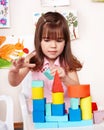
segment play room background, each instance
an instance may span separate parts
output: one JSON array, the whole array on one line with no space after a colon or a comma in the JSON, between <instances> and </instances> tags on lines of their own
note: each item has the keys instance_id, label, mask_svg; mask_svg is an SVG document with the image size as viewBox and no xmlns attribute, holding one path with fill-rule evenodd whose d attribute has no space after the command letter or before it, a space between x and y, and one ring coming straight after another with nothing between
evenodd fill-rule
<instances>
[{"instance_id":1,"label":"play room background","mask_svg":"<svg viewBox=\"0 0 104 130\"><path fill-rule=\"evenodd\" d=\"M18 96L21 91L21 85L15 88L11 87L8 82L7 77L9 66L10 68L9 58L17 58L20 56L24 56L26 55L33 50L33 45L35 25L38 18L41 14L47 11L58 11L69 18L69 28L72 31L71 36L73 53L80 59L83 64L83 66L82 70L78 73L81 85L82 84L90 84L91 93L93 102L96 102L100 109L104 109L104 58L103 60L104 52L104 17L104 2L94 2L94 0L63 0L62 4L57 0L53 2L55 3L51 3L51 0L50 0L50 4L48 3L44 0L32 0L28 1L22 0L8 0L7 3L3 3L7 5L6 6L2 4L0 6L0 36L5 36L0 39L0 51L2 51L6 53L0 56L0 94L5 94L10 95L13 99L14 104L14 108L16 108L17 112L14 112L14 121L17 122L22 121L21 112L19 103ZM70 18L70 12L74 17L76 22L74 24L70 24L71 23ZM15 48L17 43L21 44L22 49L20 48L17 52L17 48ZM4 118L5 113L1 113L1 117L0 118ZM14 50L11 51L16 53L12 53L8 50L11 50L10 47ZM4 109L3 106L0 109L1 112ZM1 61L3 59L8 60L6 61ZM75 31L75 33L73 33L73 28ZM23 48L25 48L25 52L24 53ZM10 54L8 59L8 53ZM4 49L3 51L3 47L4 45ZM4 37L4 42L3 40Z\"/></svg>"}]
</instances>

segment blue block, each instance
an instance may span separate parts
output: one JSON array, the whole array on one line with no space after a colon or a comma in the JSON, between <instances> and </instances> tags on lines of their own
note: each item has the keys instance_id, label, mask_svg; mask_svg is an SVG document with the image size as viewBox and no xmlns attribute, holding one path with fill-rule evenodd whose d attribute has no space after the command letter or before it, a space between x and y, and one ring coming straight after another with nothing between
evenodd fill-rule
<instances>
[{"instance_id":1,"label":"blue block","mask_svg":"<svg viewBox=\"0 0 104 130\"><path fill-rule=\"evenodd\" d=\"M46 98L42 98L44 99L35 99L31 100L33 101L33 111L37 110L41 111L45 111L46 107L45 106L46 102Z\"/></svg>"},{"instance_id":2,"label":"blue block","mask_svg":"<svg viewBox=\"0 0 104 130\"><path fill-rule=\"evenodd\" d=\"M65 104L52 104L52 115L55 116L63 116L65 113Z\"/></svg>"},{"instance_id":3,"label":"blue block","mask_svg":"<svg viewBox=\"0 0 104 130\"><path fill-rule=\"evenodd\" d=\"M59 127L63 128L62 127L64 128L65 127L77 127L88 126L92 126L93 124L93 120L82 120L80 121L76 121L70 122L72 121L64 122L58 122Z\"/></svg>"},{"instance_id":4,"label":"blue block","mask_svg":"<svg viewBox=\"0 0 104 130\"><path fill-rule=\"evenodd\" d=\"M53 77L50 72L50 69L48 69L44 71L43 74L50 80L54 79L53 78Z\"/></svg>"},{"instance_id":5,"label":"blue block","mask_svg":"<svg viewBox=\"0 0 104 130\"><path fill-rule=\"evenodd\" d=\"M51 112L52 114L51 109L51 103L47 103L46 106L46 115L49 116L47 115L52 115Z\"/></svg>"},{"instance_id":6,"label":"blue block","mask_svg":"<svg viewBox=\"0 0 104 130\"><path fill-rule=\"evenodd\" d=\"M38 111L33 111L32 114L33 118L33 122L45 122L45 111L40 111L36 110Z\"/></svg>"},{"instance_id":7,"label":"blue block","mask_svg":"<svg viewBox=\"0 0 104 130\"><path fill-rule=\"evenodd\" d=\"M46 122L42 123L34 123L34 127L39 129L40 128L58 128L58 123L56 122Z\"/></svg>"},{"instance_id":8,"label":"blue block","mask_svg":"<svg viewBox=\"0 0 104 130\"><path fill-rule=\"evenodd\" d=\"M47 122L49 122L52 121L50 122L54 121L52 122L57 121L68 121L68 114L61 116L46 116L45 118Z\"/></svg>"},{"instance_id":9,"label":"blue block","mask_svg":"<svg viewBox=\"0 0 104 130\"><path fill-rule=\"evenodd\" d=\"M33 88L34 87L44 87L44 81L42 80L33 80L31 84Z\"/></svg>"},{"instance_id":10,"label":"blue block","mask_svg":"<svg viewBox=\"0 0 104 130\"><path fill-rule=\"evenodd\" d=\"M81 116L82 118L81 113L81 112L80 108L76 109L69 108L69 120L72 121L81 121Z\"/></svg>"}]
</instances>

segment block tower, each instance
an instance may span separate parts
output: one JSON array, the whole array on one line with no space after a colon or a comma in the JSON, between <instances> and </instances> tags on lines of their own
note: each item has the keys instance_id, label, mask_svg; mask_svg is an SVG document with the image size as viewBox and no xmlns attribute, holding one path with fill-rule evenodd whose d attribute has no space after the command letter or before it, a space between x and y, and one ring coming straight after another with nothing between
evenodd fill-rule
<instances>
[{"instance_id":1,"label":"block tower","mask_svg":"<svg viewBox=\"0 0 104 130\"><path fill-rule=\"evenodd\" d=\"M65 109L64 96L64 92L59 76L57 72L56 72L53 84L52 91L52 115L56 116L60 115L64 115L65 113Z\"/></svg>"},{"instance_id":2,"label":"block tower","mask_svg":"<svg viewBox=\"0 0 104 130\"><path fill-rule=\"evenodd\" d=\"M43 81L33 80L32 83L32 94L33 108L33 122L44 122L45 120L45 110L46 98L44 98L44 85Z\"/></svg>"},{"instance_id":3,"label":"block tower","mask_svg":"<svg viewBox=\"0 0 104 130\"><path fill-rule=\"evenodd\" d=\"M69 86L68 89L68 95L70 99L71 97L70 101L71 107L69 109L70 116L70 120L76 121L79 120L91 120L92 118L92 105L90 93L90 85L86 85L88 84L84 85L79 85ZM74 116L74 115L76 111L76 116ZM78 102L79 100L79 104Z\"/></svg>"},{"instance_id":4,"label":"block tower","mask_svg":"<svg viewBox=\"0 0 104 130\"><path fill-rule=\"evenodd\" d=\"M64 92L63 87L57 71L56 72L53 83L52 90L52 102L48 103L46 103L46 99L47 100L44 96L44 85L43 81L38 81L36 80L32 81L32 90L33 108L33 122L35 126L35 128L50 128L69 127L73 127L84 126L88 126L93 124L92 107L92 105L90 93L90 86L89 84L81 85L71 85L67 87L68 96L70 104L70 106L68 110L68 113L65 113L65 109Z\"/></svg>"}]
</instances>

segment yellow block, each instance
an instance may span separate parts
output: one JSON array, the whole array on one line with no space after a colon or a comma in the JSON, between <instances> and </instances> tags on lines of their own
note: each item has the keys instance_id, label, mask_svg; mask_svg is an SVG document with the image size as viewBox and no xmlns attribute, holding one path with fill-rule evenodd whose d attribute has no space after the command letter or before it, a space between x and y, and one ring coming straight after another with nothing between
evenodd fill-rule
<instances>
[{"instance_id":1,"label":"yellow block","mask_svg":"<svg viewBox=\"0 0 104 130\"><path fill-rule=\"evenodd\" d=\"M55 104L63 104L64 102L64 94L62 92L58 92L56 93L52 93L52 103Z\"/></svg>"},{"instance_id":2,"label":"yellow block","mask_svg":"<svg viewBox=\"0 0 104 130\"><path fill-rule=\"evenodd\" d=\"M93 117L93 115L91 111L86 111L82 110L82 120L91 120Z\"/></svg>"},{"instance_id":3,"label":"yellow block","mask_svg":"<svg viewBox=\"0 0 104 130\"><path fill-rule=\"evenodd\" d=\"M88 120L92 119L92 109L91 96L83 98L82 97L80 101L80 105L82 112L82 120Z\"/></svg>"},{"instance_id":4,"label":"yellow block","mask_svg":"<svg viewBox=\"0 0 104 130\"><path fill-rule=\"evenodd\" d=\"M44 97L44 88L43 87L39 87L37 88L32 88L32 99L43 99Z\"/></svg>"},{"instance_id":5,"label":"yellow block","mask_svg":"<svg viewBox=\"0 0 104 130\"><path fill-rule=\"evenodd\" d=\"M92 101L91 96L87 96L89 97L82 98L80 99L80 103L81 109L87 109L92 107L91 103Z\"/></svg>"}]
</instances>

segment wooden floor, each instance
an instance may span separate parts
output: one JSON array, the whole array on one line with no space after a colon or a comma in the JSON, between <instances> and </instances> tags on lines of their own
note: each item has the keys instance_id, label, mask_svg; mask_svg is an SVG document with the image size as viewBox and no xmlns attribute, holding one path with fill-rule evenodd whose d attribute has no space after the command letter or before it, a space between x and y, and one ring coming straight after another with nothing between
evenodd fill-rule
<instances>
[{"instance_id":1,"label":"wooden floor","mask_svg":"<svg viewBox=\"0 0 104 130\"><path fill-rule=\"evenodd\" d=\"M14 123L14 130L23 130L23 123L21 122L17 122L19 123Z\"/></svg>"},{"instance_id":2,"label":"wooden floor","mask_svg":"<svg viewBox=\"0 0 104 130\"><path fill-rule=\"evenodd\" d=\"M23 128L16 128L13 130L23 130Z\"/></svg>"}]
</instances>

